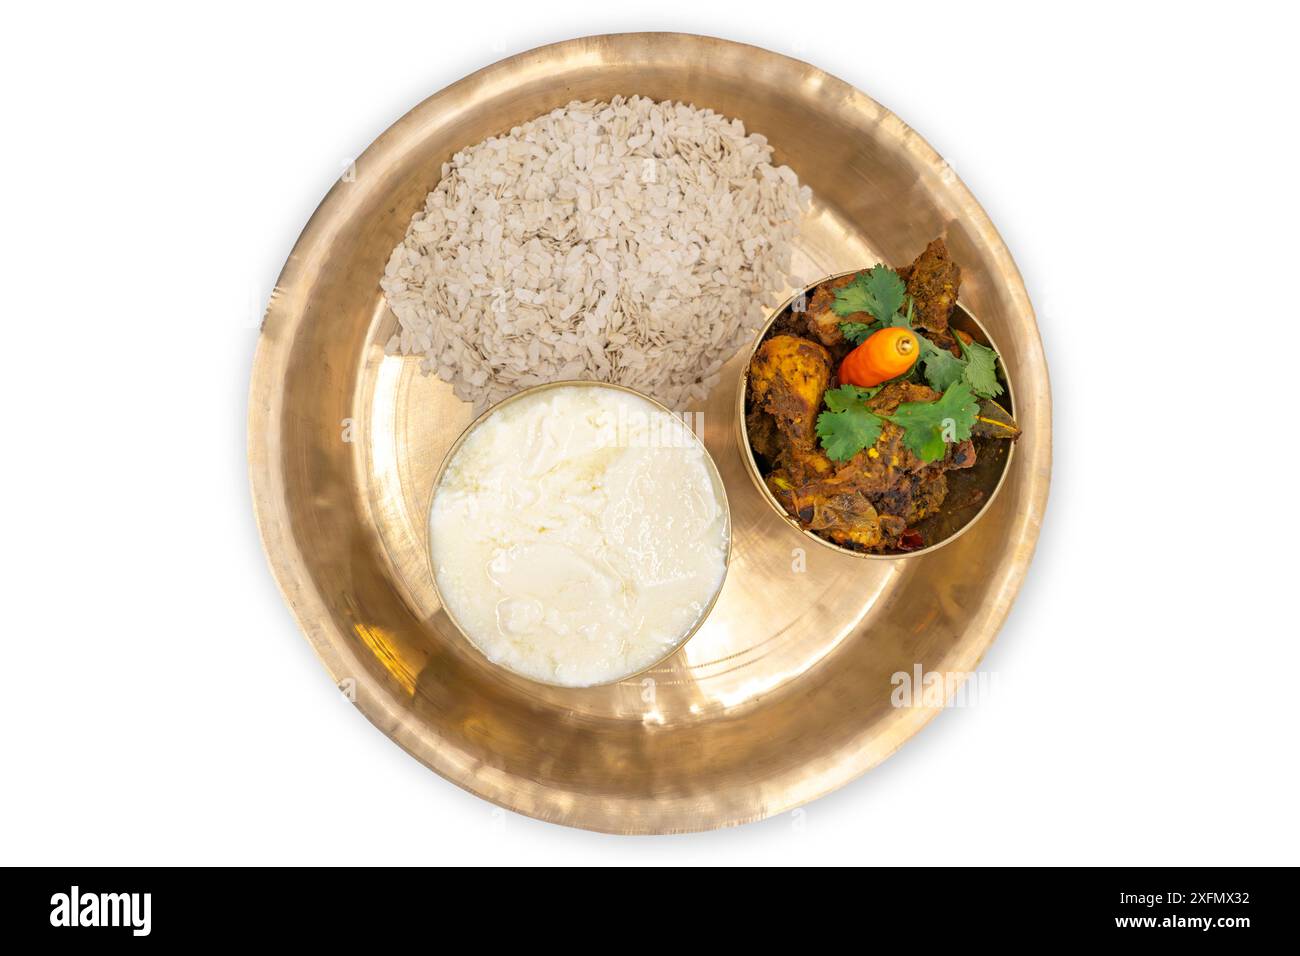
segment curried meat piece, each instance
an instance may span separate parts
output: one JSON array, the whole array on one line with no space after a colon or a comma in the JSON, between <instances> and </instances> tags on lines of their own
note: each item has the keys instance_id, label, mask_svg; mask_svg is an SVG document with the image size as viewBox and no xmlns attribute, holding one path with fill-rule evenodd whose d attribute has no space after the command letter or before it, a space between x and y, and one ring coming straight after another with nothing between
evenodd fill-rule
<instances>
[{"instance_id":1,"label":"curried meat piece","mask_svg":"<svg viewBox=\"0 0 1300 956\"><path fill-rule=\"evenodd\" d=\"M932 470L916 482L912 490L912 499L908 512L905 516L908 525L913 525L925 518L938 511L946 496L948 488L946 476L944 470Z\"/></svg>"},{"instance_id":2,"label":"curried meat piece","mask_svg":"<svg viewBox=\"0 0 1300 956\"><path fill-rule=\"evenodd\" d=\"M821 409L822 398L832 375L831 357L824 347L808 339L787 335L776 335L762 344L751 363L749 385L754 404L774 417L777 430L799 449L812 449L816 444L815 421Z\"/></svg>"},{"instance_id":3,"label":"curried meat piece","mask_svg":"<svg viewBox=\"0 0 1300 956\"><path fill-rule=\"evenodd\" d=\"M947 332L949 319L957 300L961 278L961 271L957 264L950 258L943 239L939 238L932 241L911 265L898 273L906 282L907 292L914 301L916 324L929 332L942 333Z\"/></svg>"},{"instance_id":4,"label":"curried meat piece","mask_svg":"<svg viewBox=\"0 0 1300 956\"><path fill-rule=\"evenodd\" d=\"M941 393L922 383L904 380L886 384L867 404L876 412L891 413L895 412L900 404L908 402L931 402L941 397Z\"/></svg>"},{"instance_id":5,"label":"curried meat piece","mask_svg":"<svg viewBox=\"0 0 1300 956\"><path fill-rule=\"evenodd\" d=\"M839 323L854 322L868 323L875 320L870 314L863 312L844 317L836 313L832 308L836 290L849 285L857 278L857 274L851 274L818 286L807 303L806 327L809 333L824 345L833 347L845 342Z\"/></svg>"},{"instance_id":6,"label":"curried meat piece","mask_svg":"<svg viewBox=\"0 0 1300 956\"><path fill-rule=\"evenodd\" d=\"M780 504L806 528L819 532L841 544L852 544L867 549L883 545L886 536L875 508L867 495L850 480L831 475L822 480L796 483L788 473L777 471L768 477L767 484Z\"/></svg>"},{"instance_id":7,"label":"curried meat piece","mask_svg":"<svg viewBox=\"0 0 1300 956\"><path fill-rule=\"evenodd\" d=\"M770 462L775 462L781 454L784 447L781 442L772 416L758 407L751 407L746 414L746 427L751 446L756 453Z\"/></svg>"}]
</instances>

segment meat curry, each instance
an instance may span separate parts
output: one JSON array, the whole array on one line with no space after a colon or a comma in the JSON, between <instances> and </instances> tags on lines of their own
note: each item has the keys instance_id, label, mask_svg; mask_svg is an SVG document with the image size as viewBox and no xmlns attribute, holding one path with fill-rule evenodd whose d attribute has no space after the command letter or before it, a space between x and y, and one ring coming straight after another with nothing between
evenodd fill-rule
<instances>
[{"instance_id":1,"label":"meat curry","mask_svg":"<svg viewBox=\"0 0 1300 956\"><path fill-rule=\"evenodd\" d=\"M870 553L904 553L929 545L916 526L944 506L951 471L973 467L985 443L1018 438L1020 430L1005 408L988 396L1004 391L993 379L995 354L949 324L957 299L962 274L941 239L936 239L906 268L877 277L876 289L897 285L897 314L892 302L878 307L886 295L872 294L869 271L826 281L810 293L802 310L797 301L775 321L750 362L745 426L765 483L780 505L803 527L839 546ZM917 335L924 361L915 361L908 372L868 389L844 385L844 360L856 348L850 334L863 335L874 325L905 326ZM826 418L845 408L852 401L853 421L865 423L863 446L851 454L826 441ZM948 433L919 436L913 423L930 421L919 412L942 400L959 409L965 404L969 417ZM982 379L968 365L978 359L976 348L987 352ZM870 303L870 311L849 311L862 302Z\"/></svg>"}]
</instances>

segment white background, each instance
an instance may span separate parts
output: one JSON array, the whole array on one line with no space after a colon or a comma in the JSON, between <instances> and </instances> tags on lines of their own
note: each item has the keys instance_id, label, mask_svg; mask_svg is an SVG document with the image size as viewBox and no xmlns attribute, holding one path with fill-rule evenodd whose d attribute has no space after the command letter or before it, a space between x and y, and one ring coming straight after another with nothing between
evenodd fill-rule
<instances>
[{"instance_id":1,"label":"white background","mask_svg":"<svg viewBox=\"0 0 1300 956\"><path fill-rule=\"evenodd\" d=\"M1275 4L1115 4L829 3L366 3L228 4L201 15L170 6L10 8L0 45L4 342L4 619L0 857L4 863L858 862L863 863L1300 863L1296 821L1296 512L1297 351L1296 23ZM868 92L924 134L979 197L1014 252L1037 310L1055 387L1055 469L1046 527L1026 585L985 666L998 675L994 699L943 715L878 770L807 808L800 827L790 815L726 832L666 838L613 838L502 815L427 771L373 728L333 687L283 605L262 556L251 515L244 457L246 394L257 316L302 225L349 160L418 100L487 63L546 42L600 32L673 29L730 37L807 59Z\"/></svg>"}]
</instances>

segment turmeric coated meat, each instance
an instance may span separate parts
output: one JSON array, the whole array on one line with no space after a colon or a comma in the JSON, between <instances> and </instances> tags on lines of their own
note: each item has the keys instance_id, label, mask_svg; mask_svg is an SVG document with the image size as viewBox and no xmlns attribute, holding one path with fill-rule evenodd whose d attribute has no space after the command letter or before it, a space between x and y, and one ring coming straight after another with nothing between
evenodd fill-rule
<instances>
[{"instance_id":1,"label":"turmeric coated meat","mask_svg":"<svg viewBox=\"0 0 1300 956\"><path fill-rule=\"evenodd\" d=\"M853 283L857 274L850 274L821 284L806 301L806 326L809 334L824 345L833 347L846 342L839 325L845 322L858 322L869 323L873 321L873 317L867 313L858 313L848 316L841 316L832 309L836 299L836 291Z\"/></svg>"},{"instance_id":2,"label":"turmeric coated meat","mask_svg":"<svg viewBox=\"0 0 1300 956\"><path fill-rule=\"evenodd\" d=\"M942 333L947 331L950 316L957 301L962 271L950 257L943 239L939 238L932 241L911 265L898 272L906 284L906 290L914 302L916 324L929 332Z\"/></svg>"},{"instance_id":3,"label":"turmeric coated meat","mask_svg":"<svg viewBox=\"0 0 1300 956\"><path fill-rule=\"evenodd\" d=\"M773 417L778 432L789 442L803 449L811 449L816 443L815 423L832 373L831 356L825 348L811 340L789 335L776 335L764 342L754 357L750 371L750 391L754 404Z\"/></svg>"}]
</instances>

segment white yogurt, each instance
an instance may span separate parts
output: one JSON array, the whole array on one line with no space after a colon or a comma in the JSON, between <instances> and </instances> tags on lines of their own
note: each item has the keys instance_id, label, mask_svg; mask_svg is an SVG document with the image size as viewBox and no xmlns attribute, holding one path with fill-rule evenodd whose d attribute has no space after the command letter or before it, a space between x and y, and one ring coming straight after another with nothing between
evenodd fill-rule
<instances>
[{"instance_id":1,"label":"white yogurt","mask_svg":"<svg viewBox=\"0 0 1300 956\"><path fill-rule=\"evenodd\" d=\"M534 392L493 412L472 431L449 464L435 494L430 517L433 572L446 609L472 642L491 660L525 676L565 686L585 686L617 680L647 668L679 646L709 606L723 581L730 533L724 497L704 448L679 419L638 395L607 387L567 386Z\"/></svg>"}]
</instances>

